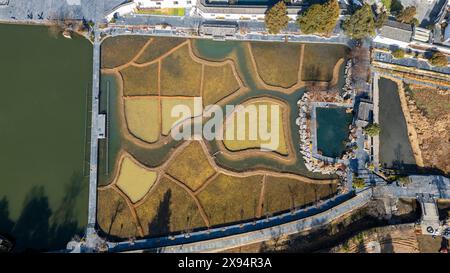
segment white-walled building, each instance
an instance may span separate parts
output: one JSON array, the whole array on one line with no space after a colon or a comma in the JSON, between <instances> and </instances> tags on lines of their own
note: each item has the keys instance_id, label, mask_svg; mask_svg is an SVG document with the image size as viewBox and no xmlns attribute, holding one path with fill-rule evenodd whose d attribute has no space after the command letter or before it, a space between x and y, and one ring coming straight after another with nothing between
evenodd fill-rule
<instances>
[{"instance_id":1,"label":"white-walled building","mask_svg":"<svg viewBox=\"0 0 450 273\"><path fill-rule=\"evenodd\" d=\"M196 5L197 0L161 0L157 1L153 0L134 0L138 7L143 9L150 8L190 8Z\"/></svg>"}]
</instances>

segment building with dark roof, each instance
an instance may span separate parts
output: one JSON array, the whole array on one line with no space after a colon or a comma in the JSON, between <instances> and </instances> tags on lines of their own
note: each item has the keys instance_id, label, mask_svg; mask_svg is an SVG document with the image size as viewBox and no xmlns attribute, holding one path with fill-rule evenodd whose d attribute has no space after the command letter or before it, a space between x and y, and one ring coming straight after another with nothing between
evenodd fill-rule
<instances>
[{"instance_id":1,"label":"building with dark roof","mask_svg":"<svg viewBox=\"0 0 450 273\"><path fill-rule=\"evenodd\" d=\"M374 42L378 42L383 44L392 45L403 48L409 47L408 46L412 40L413 34L413 27L410 25L391 20L388 20L379 31L378 35L375 37Z\"/></svg>"}]
</instances>

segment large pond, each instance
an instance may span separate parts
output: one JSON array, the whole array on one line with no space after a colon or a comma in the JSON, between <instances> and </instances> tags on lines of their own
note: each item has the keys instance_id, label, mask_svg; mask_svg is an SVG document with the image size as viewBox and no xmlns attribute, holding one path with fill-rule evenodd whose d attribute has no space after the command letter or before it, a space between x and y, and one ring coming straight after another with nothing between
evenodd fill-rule
<instances>
[{"instance_id":1,"label":"large pond","mask_svg":"<svg viewBox=\"0 0 450 273\"><path fill-rule=\"evenodd\" d=\"M29 248L43 250L65 248L66 243L76 234L82 234L87 221L87 205L89 168L87 164L89 156L89 119L88 110L92 73L92 45L83 38L64 39L61 35L50 34L49 28L40 26L0 25L0 35L2 39L0 46L0 73L2 97L0 101L0 233L16 242L16 252Z\"/></svg>"},{"instance_id":2,"label":"large pond","mask_svg":"<svg viewBox=\"0 0 450 273\"><path fill-rule=\"evenodd\" d=\"M379 120L381 128L380 137L380 161L383 166L389 168L397 168L410 170L415 168L415 162L414 157L408 136L406 122L401 107L397 84L393 81L385 78L380 78L379 83L379 99L380 103L379 108Z\"/></svg>"},{"instance_id":3,"label":"large pond","mask_svg":"<svg viewBox=\"0 0 450 273\"><path fill-rule=\"evenodd\" d=\"M319 151L325 156L335 158L340 158L345 149L349 131L349 126L352 120L352 115L347 113L345 108L324 108L320 107L316 108L317 128L317 146Z\"/></svg>"}]
</instances>

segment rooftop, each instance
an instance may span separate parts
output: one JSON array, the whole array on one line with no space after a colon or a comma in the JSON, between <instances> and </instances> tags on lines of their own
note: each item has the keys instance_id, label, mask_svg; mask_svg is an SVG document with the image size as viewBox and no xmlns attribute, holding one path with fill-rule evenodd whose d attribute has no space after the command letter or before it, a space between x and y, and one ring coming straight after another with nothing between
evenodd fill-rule
<instances>
[{"instance_id":1,"label":"rooftop","mask_svg":"<svg viewBox=\"0 0 450 273\"><path fill-rule=\"evenodd\" d=\"M396 21L390 20L388 20L385 24L380 30L380 36L391 39L396 40L403 42L407 42L407 43L411 41L413 30L411 25L401 23Z\"/></svg>"}]
</instances>

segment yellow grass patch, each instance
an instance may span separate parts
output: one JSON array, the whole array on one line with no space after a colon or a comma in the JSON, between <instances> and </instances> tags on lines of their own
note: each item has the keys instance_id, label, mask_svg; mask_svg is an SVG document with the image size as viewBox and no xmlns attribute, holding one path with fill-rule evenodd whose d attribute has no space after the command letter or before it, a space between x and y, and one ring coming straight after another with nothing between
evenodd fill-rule
<instances>
[{"instance_id":1,"label":"yellow grass patch","mask_svg":"<svg viewBox=\"0 0 450 273\"><path fill-rule=\"evenodd\" d=\"M333 71L335 66L339 59L344 58L347 53L347 47L343 45L325 44L305 44L305 51L303 55L302 78L303 81L331 81L333 76Z\"/></svg>"},{"instance_id":2,"label":"yellow grass patch","mask_svg":"<svg viewBox=\"0 0 450 273\"><path fill-rule=\"evenodd\" d=\"M113 68L124 64L132 60L139 51L145 44L149 38L145 36L132 36L128 35L126 36L121 36L111 37L104 40L101 47L101 64L102 68Z\"/></svg>"},{"instance_id":3,"label":"yellow grass patch","mask_svg":"<svg viewBox=\"0 0 450 273\"><path fill-rule=\"evenodd\" d=\"M185 45L174 52L162 60L161 77L161 95L170 96L200 96L201 88L202 65L194 61L189 54L189 49L187 45Z\"/></svg>"},{"instance_id":4,"label":"yellow grass patch","mask_svg":"<svg viewBox=\"0 0 450 273\"><path fill-rule=\"evenodd\" d=\"M160 133L160 128L159 99L156 97L146 97L138 98L135 97L131 98L124 98L125 114L126 119L128 128L133 135L140 139L151 143L157 141L159 137Z\"/></svg>"},{"instance_id":5,"label":"yellow grass patch","mask_svg":"<svg viewBox=\"0 0 450 273\"><path fill-rule=\"evenodd\" d=\"M153 171L148 170L134 162L129 156L125 156L122 160L119 171L119 175L116 181L116 186L126 194L133 203L135 203L144 197L149 190L155 182L157 177L157 173Z\"/></svg>"},{"instance_id":6,"label":"yellow grass patch","mask_svg":"<svg viewBox=\"0 0 450 273\"><path fill-rule=\"evenodd\" d=\"M253 176L241 178L220 174L203 190L197 195L210 221L210 225L216 225L255 218L257 213L262 180L262 176Z\"/></svg>"},{"instance_id":7,"label":"yellow grass patch","mask_svg":"<svg viewBox=\"0 0 450 273\"><path fill-rule=\"evenodd\" d=\"M124 85L124 95L127 96L150 95L158 95L158 62L148 66L142 67L137 67L132 65L120 71L123 79Z\"/></svg>"},{"instance_id":8,"label":"yellow grass patch","mask_svg":"<svg viewBox=\"0 0 450 273\"><path fill-rule=\"evenodd\" d=\"M337 189L337 183L323 183L318 182L317 184L304 182L293 178L268 176L266 179L264 204L263 209L263 213L268 214L285 210L287 210L303 206L325 198L335 193Z\"/></svg>"},{"instance_id":9,"label":"yellow grass patch","mask_svg":"<svg viewBox=\"0 0 450 273\"><path fill-rule=\"evenodd\" d=\"M253 105L255 110L254 114L246 114L244 118L238 118L239 114L235 114L229 117L225 125L224 146L231 151L236 151L254 148L263 148L267 150L275 151L283 155L288 155L288 149L286 143L283 125L283 118L283 105L270 101L258 101L244 104L247 109L251 110ZM270 140L265 140L260 133L260 128L264 128L264 126L267 126L267 130L262 131L272 132ZM272 116L271 107L273 105L278 106L278 113L274 112L277 116ZM267 112L264 114L259 106L267 106Z\"/></svg>"},{"instance_id":10,"label":"yellow grass patch","mask_svg":"<svg viewBox=\"0 0 450 273\"><path fill-rule=\"evenodd\" d=\"M231 64L226 64L218 67L208 66L205 67L204 83L203 90L203 95L204 105L213 104L225 97L231 94L239 88L239 84L233 72Z\"/></svg>"},{"instance_id":11,"label":"yellow grass patch","mask_svg":"<svg viewBox=\"0 0 450 273\"><path fill-rule=\"evenodd\" d=\"M171 175L184 183L191 189L195 191L200 186L211 176L216 172L209 163L205 154L199 142L197 141L192 141L172 162L168 167L167 172Z\"/></svg>"},{"instance_id":12,"label":"yellow grass patch","mask_svg":"<svg viewBox=\"0 0 450 273\"><path fill-rule=\"evenodd\" d=\"M98 191L97 220L99 226L103 232L111 236L122 238L139 237L138 229L131 212L130 208L123 197L111 188Z\"/></svg>"},{"instance_id":13,"label":"yellow grass patch","mask_svg":"<svg viewBox=\"0 0 450 273\"><path fill-rule=\"evenodd\" d=\"M145 235L154 236L165 235L174 232L179 232L205 226L195 202L189 194L173 182L166 178L163 178L154 190L136 210Z\"/></svg>"},{"instance_id":14,"label":"yellow grass patch","mask_svg":"<svg viewBox=\"0 0 450 273\"><path fill-rule=\"evenodd\" d=\"M168 52L173 48L186 41L187 40L182 38L170 37L158 38L154 37L152 42L151 43L142 53L139 57L136 62L139 63L143 63L150 62L160 57L164 54Z\"/></svg>"},{"instance_id":15,"label":"yellow grass patch","mask_svg":"<svg viewBox=\"0 0 450 273\"><path fill-rule=\"evenodd\" d=\"M270 43L260 42L258 43L251 43L252 50L256 63L259 74L264 82L272 86L289 87L297 83L301 48L301 44L291 43Z\"/></svg>"},{"instance_id":16,"label":"yellow grass patch","mask_svg":"<svg viewBox=\"0 0 450 273\"><path fill-rule=\"evenodd\" d=\"M180 122L176 122L180 119L180 117L172 116L172 111L177 108L180 109L185 108L190 110L191 115L181 119L182 121L190 118L191 117L197 116L202 114L202 108L201 101L195 102L198 101L193 98L162 97L161 100L162 124L162 135L168 135L174 126L180 124ZM194 110L194 104L198 104L197 105Z\"/></svg>"}]
</instances>

